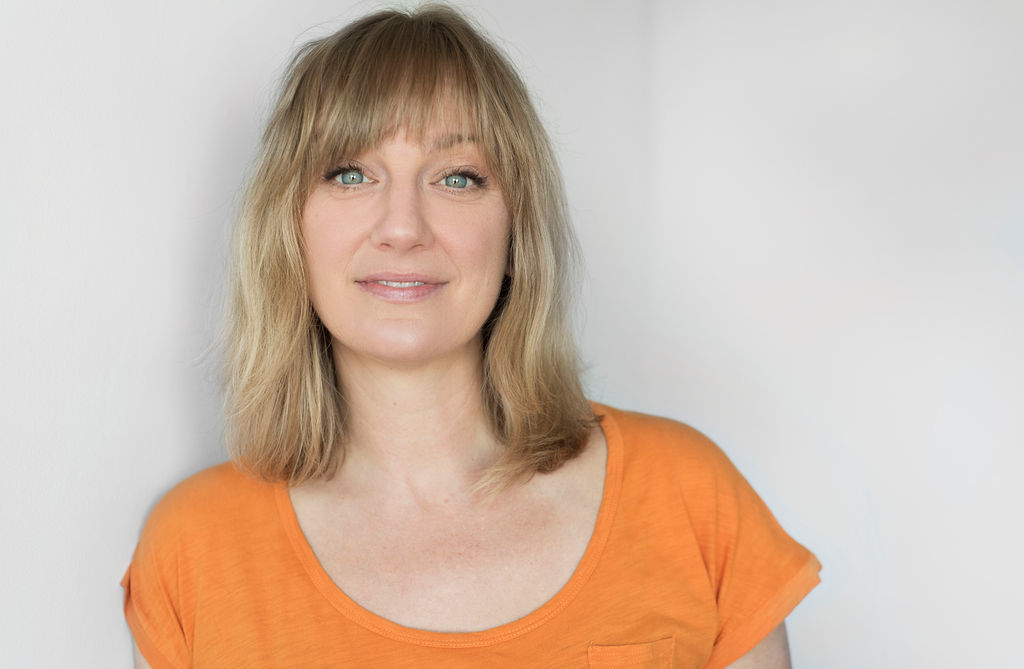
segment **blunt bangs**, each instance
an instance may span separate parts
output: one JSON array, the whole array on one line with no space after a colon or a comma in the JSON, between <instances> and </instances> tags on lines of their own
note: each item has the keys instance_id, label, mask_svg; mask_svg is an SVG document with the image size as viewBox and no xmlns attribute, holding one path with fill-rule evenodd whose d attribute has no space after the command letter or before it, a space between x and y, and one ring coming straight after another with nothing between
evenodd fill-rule
<instances>
[{"instance_id":1,"label":"blunt bangs","mask_svg":"<svg viewBox=\"0 0 1024 669\"><path fill-rule=\"evenodd\" d=\"M501 158L514 156L515 151L501 151L514 141L512 135L522 136L523 120L513 118L506 95L509 79L503 70L501 56L458 15L446 7L431 7L412 16L384 14L367 16L331 38L310 45L297 55L294 66L306 70L300 73L294 106L302 111L308 133L299 140L299 153L305 155L303 181L310 185L327 170L380 144L401 130L414 139L422 141L430 128L439 126L453 134L477 141L500 185L511 183L517 168Z\"/></svg>"}]
</instances>

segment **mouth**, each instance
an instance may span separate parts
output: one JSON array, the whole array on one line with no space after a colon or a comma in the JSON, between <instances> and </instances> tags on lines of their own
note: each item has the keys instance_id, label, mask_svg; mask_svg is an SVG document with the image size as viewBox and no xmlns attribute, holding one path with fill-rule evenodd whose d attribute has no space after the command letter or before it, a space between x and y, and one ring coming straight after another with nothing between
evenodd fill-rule
<instances>
[{"instance_id":1,"label":"mouth","mask_svg":"<svg viewBox=\"0 0 1024 669\"><path fill-rule=\"evenodd\" d=\"M426 282L418 281L399 281L378 280L370 282L360 282L363 283L373 283L393 288L409 288L426 285Z\"/></svg>"},{"instance_id":2,"label":"mouth","mask_svg":"<svg viewBox=\"0 0 1024 669\"><path fill-rule=\"evenodd\" d=\"M402 288L413 287L421 285L437 285L447 283L435 277L418 273L386 272L381 272L364 276L360 278L356 279L356 283L365 284L377 284L391 287Z\"/></svg>"},{"instance_id":3,"label":"mouth","mask_svg":"<svg viewBox=\"0 0 1024 669\"><path fill-rule=\"evenodd\" d=\"M360 278L355 281L366 293L391 303L404 303L417 302L427 299L445 286L448 282L424 275L391 273L381 273Z\"/></svg>"}]
</instances>

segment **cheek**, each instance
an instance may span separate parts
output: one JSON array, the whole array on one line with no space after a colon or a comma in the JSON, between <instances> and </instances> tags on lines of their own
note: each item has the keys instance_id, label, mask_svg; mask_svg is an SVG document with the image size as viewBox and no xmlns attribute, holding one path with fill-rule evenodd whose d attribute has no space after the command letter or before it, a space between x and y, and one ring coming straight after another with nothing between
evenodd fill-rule
<instances>
[{"instance_id":1,"label":"cheek","mask_svg":"<svg viewBox=\"0 0 1024 669\"><path fill-rule=\"evenodd\" d=\"M344 234L345 226L336 225L339 215L324 203L318 202L319 198L313 196L304 208L302 221L300 228L307 255L316 258L330 253L332 249L340 248L344 242Z\"/></svg>"},{"instance_id":2,"label":"cheek","mask_svg":"<svg viewBox=\"0 0 1024 669\"><path fill-rule=\"evenodd\" d=\"M339 213L336 206L330 206L330 202L314 193L304 207L300 230L302 236L307 279L311 298L316 301L318 295L322 295L341 280L344 276L357 244L352 225L338 225Z\"/></svg>"},{"instance_id":3,"label":"cheek","mask_svg":"<svg viewBox=\"0 0 1024 669\"><path fill-rule=\"evenodd\" d=\"M303 234L305 255L309 272L324 272L329 268L335 273L347 264L347 258L352 255L351 240L347 238L343 226L327 226L311 227Z\"/></svg>"},{"instance_id":4,"label":"cheek","mask_svg":"<svg viewBox=\"0 0 1024 669\"><path fill-rule=\"evenodd\" d=\"M479 254L482 259L482 263L487 269L487 274L496 275L500 278L505 275L508 269L508 260L510 243L511 227L509 217L503 205L500 212L496 214L484 229L488 232L479 243Z\"/></svg>"},{"instance_id":5,"label":"cheek","mask_svg":"<svg viewBox=\"0 0 1024 669\"><path fill-rule=\"evenodd\" d=\"M480 288L494 292L500 284L508 269L508 237L503 231L495 233L474 241L470 248L465 249L467 261L464 265L473 267L473 273L480 282Z\"/></svg>"},{"instance_id":6,"label":"cheek","mask_svg":"<svg viewBox=\"0 0 1024 669\"><path fill-rule=\"evenodd\" d=\"M510 219L502 200L495 198L481 205L446 209L435 212L434 220L441 222L435 227L436 238L452 262L466 278L478 282L478 288L484 288L496 279L499 283L506 272L510 232Z\"/></svg>"}]
</instances>

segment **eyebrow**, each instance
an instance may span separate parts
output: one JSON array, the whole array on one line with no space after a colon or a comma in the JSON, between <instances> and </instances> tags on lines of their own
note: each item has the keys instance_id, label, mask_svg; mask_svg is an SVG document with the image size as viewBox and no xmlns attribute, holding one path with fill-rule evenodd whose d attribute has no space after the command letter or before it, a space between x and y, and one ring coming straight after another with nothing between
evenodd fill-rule
<instances>
[{"instance_id":1,"label":"eyebrow","mask_svg":"<svg viewBox=\"0 0 1024 669\"><path fill-rule=\"evenodd\" d=\"M429 149L432 152L447 149L459 144L468 143L476 143L480 140L474 135L465 135L457 133L449 133L437 137L432 140Z\"/></svg>"}]
</instances>

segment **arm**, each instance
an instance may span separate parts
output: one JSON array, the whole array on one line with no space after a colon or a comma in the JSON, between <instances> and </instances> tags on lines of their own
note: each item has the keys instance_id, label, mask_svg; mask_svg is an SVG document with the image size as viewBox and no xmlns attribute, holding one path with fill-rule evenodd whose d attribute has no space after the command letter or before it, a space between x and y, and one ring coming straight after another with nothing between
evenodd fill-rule
<instances>
[{"instance_id":1,"label":"arm","mask_svg":"<svg viewBox=\"0 0 1024 669\"><path fill-rule=\"evenodd\" d=\"M735 662L729 665L728 669L791 669L791 665L787 634L784 621L771 632L746 654Z\"/></svg>"},{"instance_id":2,"label":"arm","mask_svg":"<svg viewBox=\"0 0 1024 669\"><path fill-rule=\"evenodd\" d=\"M134 665L135 669L152 669L149 664L142 655L138 648L138 646L133 643Z\"/></svg>"}]
</instances>

